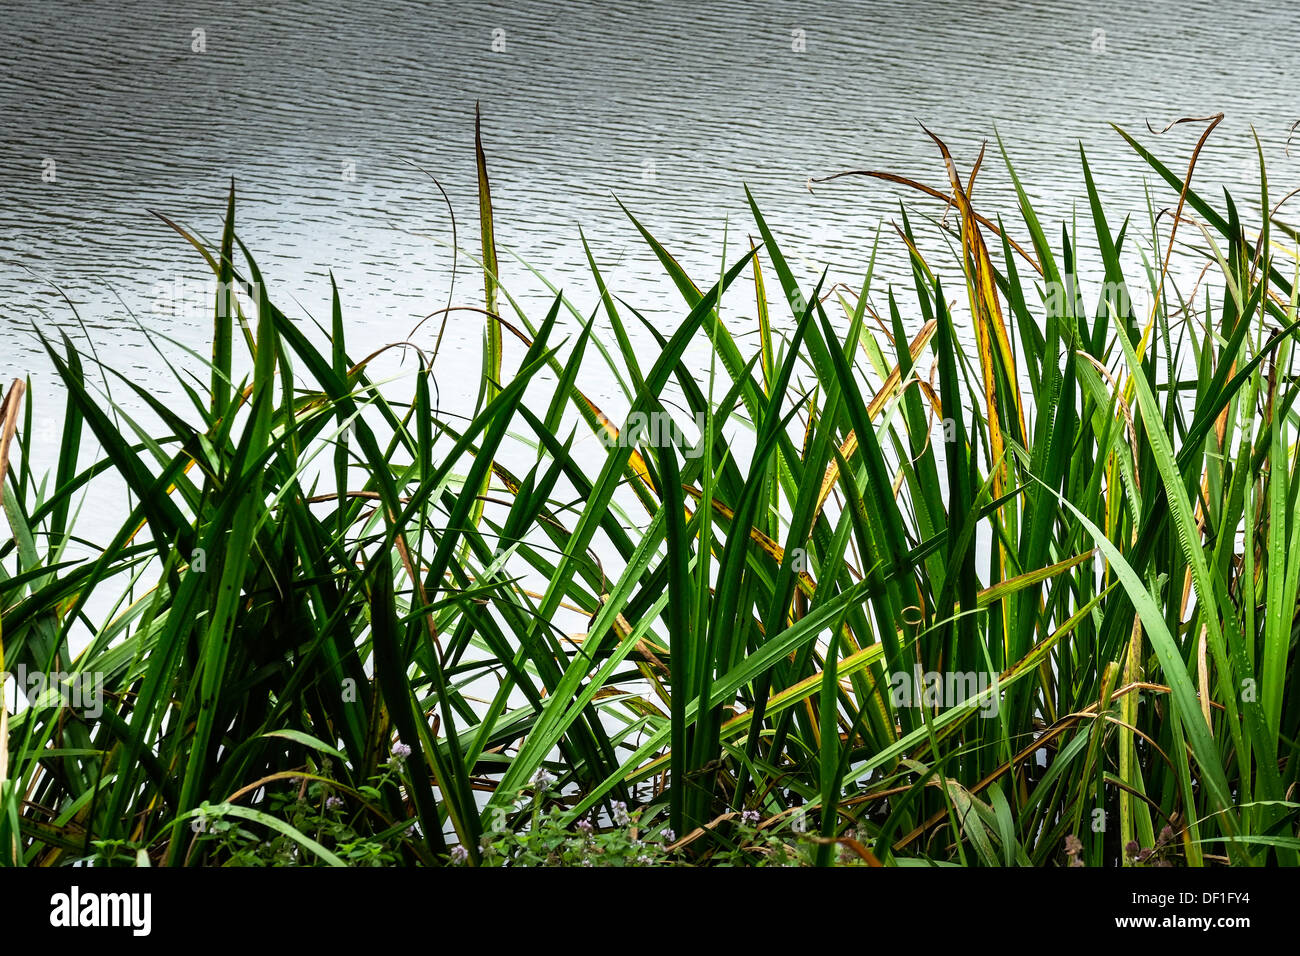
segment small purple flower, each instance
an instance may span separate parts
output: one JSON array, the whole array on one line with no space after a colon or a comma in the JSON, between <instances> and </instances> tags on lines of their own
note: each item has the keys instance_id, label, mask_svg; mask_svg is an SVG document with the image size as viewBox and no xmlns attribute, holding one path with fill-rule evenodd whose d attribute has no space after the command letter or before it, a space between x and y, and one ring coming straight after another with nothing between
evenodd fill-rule
<instances>
[{"instance_id":1,"label":"small purple flower","mask_svg":"<svg viewBox=\"0 0 1300 956\"><path fill-rule=\"evenodd\" d=\"M756 810L744 810L741 816L742 823L749 826L755 826L760 822L761 814Z\"/></svg>"},{"instance_id":2,"label":"small purple flower","mask_svg":"<svg viewBox=\"0 0 1300 956\"><path fill-rule=\"evenodd\" d=\"M336 795L331 795L325 799L325 807L327 810L340 808L345 804L342 798Z\"/></svg>"},{"instance_id":3,"label":"small purple flower","mask_svg":"<svg viewBox=\"0 0 1300 956\"><path fill-rule=\"evenodd\" d=\"M594 829L592 822L586 816L577 821L576 828L585 835L590 835Z\"/></svg>"},{"instance_id":4,"label":"small purple flower","mask_svg":"<svg viewBox=\"0 0 1300 956\"><path fill-rule=\"evenodd\" d=\"M676 841L676 835L674 829L668 828L663 831L663 836L664 842L670 844Z\"/></svg>"},{"instance_id":5,"label":"small purple flower","mask_svg":"<svg viewBox=\"0 0 1300 956\"><path fill-rule=\"evenodd\" d=\"M451 860L454 865L463 865L468 861L469 857L468 849L461 845L456 845L451 849L450 854Z\"/></svg>"},{"instance_id":6,"label":"small purple flower","mask_svg":"<svg viewBox=\"0 0 1300 956\"><path fill-rule=\"evenodd\" d=\"M1125 853L1129 858L1136 857L1140 850L1140 845L1135 841L1129 841L1125 846Z\"/></svg>"},{"instance_id":7,"label":"small purple flower","mask_svg":"<svg viewBox=\"0 0 1300 956\"><path fill-rule=\"evenodd\" d=\"M617 801L612 804L612 819L616 826L626 826L630 823L630 819L626 804L620 801Z\"/></svg>"},{"instance_id":8,"label":"small purple flower","mask_svg":"<svg viewBox=\"0 0 1300 956\"><path fill-rule=\"evenodd\" d=\"M410 747L400 741L396 741L391 748L391 755L395 760L402 761L409 757L412 751Z\"/></svg>"},{"instance_id":9,"label":"small purple flower","mask_svg":"<svg viewBox=\"0 0 1300 956\"><path fill-rule=\"evenodd\" d=\"M539 793L549 790L556 782L557 778L548 772L544 767L538 770L533 779L534 786Z\"/></svg>"},{"instance_id":10,"label":"small purple flower","mask_svg":"<svg viewBox=\"0 0 1300 956\"><path fill-rule=\"evenodd\" d=\"M1072 834L1066 836L1064 843L1065 849L1068 855L1076 856L1083 851L1083 844L1076 835Z\"/></svg>"}]
</instances>

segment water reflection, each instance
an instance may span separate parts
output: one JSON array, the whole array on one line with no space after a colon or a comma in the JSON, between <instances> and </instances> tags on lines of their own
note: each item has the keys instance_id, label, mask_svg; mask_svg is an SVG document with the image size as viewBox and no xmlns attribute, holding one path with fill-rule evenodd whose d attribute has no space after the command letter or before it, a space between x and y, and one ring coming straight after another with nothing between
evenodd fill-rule
<instances>
[{"instance_id":1,"label":"water reflection","mask_svg":"<svg viewBox=\"0 0 1300 956\"><path fill-rule=\"evenodd\" d=\"M1134 127L1222 110L1228 115L1199 174L1251 195L1254 124L1280 194L1300 180L1300 154L1285 156L1300 38L1280 5L1002 3L624 3L471 2L360 4L303 0L289 4L143 2L126 9L57 1L5 5L0 153L0 378L46 368L27 327L75 324L54 283L73 300L103 355L147 378L155 366L146 335L158 331L201 349L205 328L156 308L160 287L204 276L201 260L149 211L163 212L211 238L218 232L228 178L239 183L241 232L287 307L325 316L331 268L339 281L351 321L377 341L402 338L418 318L444 303L451 275L451 221L429 173L450 193L464 247L474 243L473 106L482 100L502 244L590 305L577 226L582 224L613 287L651 314L676 307L676 298L612 197L622 199L700 278L716 275L725 230L734 253L752 230L740 184L748 183L806 275L830 263L834 278L860 282L878 222L897 215L897 188L847 181L808 192L808 178L856 167L890 168L941 186L942 168L917 119L941 133L967 166L982 140L1000 130L1045 221L1070 217L1082 196L1077 143L1084 142L1113 216L1146 214L1139 162L1106 124ZM994 151L980 176L977 197L985 211L1012 211L1010 185ZM526 304L545 297L541 284L507 256L504 277ZM1184 164L1196 134L1164 136L1160 148ZM461 259L462 291L472 299L477 286L471 261Z\"/></svg>"}]
</instances>

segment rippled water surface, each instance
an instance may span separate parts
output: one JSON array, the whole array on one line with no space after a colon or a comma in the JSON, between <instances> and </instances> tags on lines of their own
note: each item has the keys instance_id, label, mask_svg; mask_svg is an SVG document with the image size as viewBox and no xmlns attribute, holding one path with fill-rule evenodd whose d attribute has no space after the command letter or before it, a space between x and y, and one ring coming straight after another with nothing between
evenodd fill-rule
<instances>
[{"instance_id":1,"label":"rippled water surface","mask_svg":"<svg viewBox=\"0 0 1300 956\"><path fill-rule=\"evenodd\" d=\"M452 219L432 178L450 194L462 249L476 248L472 115L481 101L506 284L528 305L543 300L543 287L510 252L531 264L586 308L592 300L579 234L581 224L616 293L668 322L677 299L616 202L621 199L703 282L717 275L725 236L734 255L752 231L741 184L748 184L807 276L830 264L833 278L860 284L878 222L896 217L899 189L857 178L808 189L808 178L853 168L889 169L942 186L944 167L918 120L946 139L965 170L984 141L999 131L1042 216L1052 223L1086 211L1077 147L1084 144L1115 224L1130 211L1147 228L1141 164L1108 123L1135 130L1182 169L1196 138L1191 126L1157 138L1145 131L1181 116L1226 113L1197 175L1225 182L1241 197L1256 192L1251 127L1258 131L1277 195L1300 184L1300 146L1287 156L1287 133L1300 115L1295 80L1300 34L1285 4L983 3L492 3L179 3L5 3L0 83L0 377L34 373L39 395L48 367L30 327L87 333L103 359L140 381L164 383L151 342L165 335L202 349L204 321L160 305L162 294L205 276L203 262L154 212L215 238L230 177L238 184L240 230L287 312L326 316L329 269L338 279L354 344L403 338L420 317L445 304L452 273ZM1007 179L994 142L975 194L981 209L1014 215ZM456 299L481 305L481 279L462 253ZM445 346L475 354L466 374L478 374L479 321ZM1155 206L1173 203L1160 185ZM883 273L902 264L894 249Z\"/></svg>"}]
</instances>

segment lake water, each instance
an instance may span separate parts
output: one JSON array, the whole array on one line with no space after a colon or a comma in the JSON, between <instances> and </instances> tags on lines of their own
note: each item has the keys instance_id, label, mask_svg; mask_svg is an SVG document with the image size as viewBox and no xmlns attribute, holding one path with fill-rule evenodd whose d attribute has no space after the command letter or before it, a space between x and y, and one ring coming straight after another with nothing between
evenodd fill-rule
<instances>
[{"instance_id":1,"label":"lake water","mask_svg":"<svg viewBox=\"0 0 1300 956\"><path fill-rule=\"evenodd\" d=\"M730 261L753 234L741 184L749 184L803 278L860 285L876 230L906 197L916 217L943 207L877 180L847 179L808 190L808 179L860 167L893 171L945 188L944 168L920 121L947 140L964 172L997 129L1053 238L1077 209L1091 242L1077 146L1086 147L1114 226L1128 213L1146 233L1145 167L1108 124L1133 130L1181 171L1199 132L1188 125L1160 138L1146 133L1179 117L1226 113L1198 170L1198 183L1223 182L1242 200L1257 194L1252 127L1258 131L1277 197L1300 184L1300 133L1291 156L1286 141L1296 119L1300 32L1285 4L984 3L922 2L579 3L499 2L141 2L110 4L7 0L0 14L0 384L31 374L40 423L57 421L57 388L32 329L66 331L124 376L162 393L173 387L154 349L185 362L177 344L206 353L207 315L174 306L208 275L200 258L152 212L162 213L215 241L230 178L237 182L239 231L272 284L272 297L290 315L327 317L330 270L339 282L354 355L400 339L451 295L453 222L433 178L447 189L462 249L477 247L473 141L474 102L482 105L504 283L538 320L550 297L520 259L562 287L584 314L595 300L578 233L583 227L611 288L669 330L681 316L680 300L614 199L624 201L705 286L719 274L725 236ZM471 402L477 390L482 317L458 312L438 368L440 392L448 404ZM976 206L990 217L1000 212L1023 239L1005 170L993 149L979 177ZM120 518L125 496L101 481L79 533L105 539ZM38 471L53 466L59 430L47 426L22 440ZM454 299L481 306L482 276L462 253ZM579 384L617 417L619 389L593 366ZM729 300L725 318L737 332L753 327L753 302ZM907 263L895 242L877 267L884 278L901 275ZM1174 204L1172 192L1156 185L1155 208ZM603 452L594 441L586 452L596 468ZM631 322L649 356L654 342ZM431 345L434 322L415 341Z\"/></svg>"},{"instance_id":2,"label":"lake water","mask_svg":"<svg viewBox=\"0 0 1300 956\"><path fill-rule=\"evenodd\" d=\"M420 317L446 304L452 272L452 221L432 176L450 195L462 249L477 247L473 154L474 103L481 101L505 281L539 319L549 297L513 254L552 278L585 311L594 302L577 229L582 225L614 291L671 326L680 302L614 199L623 200L705 285L717 276L725 234L732 259L753 231L741 185L748 183L803 275L860 284L878 223L896 215L900 195L939 216L942 206L878 182L851 178L808 191L808 179L854 168L886 169L944 187L943 165L918 120L945 138L966 170L983 142L999 130L1045 222L1087 214L1077 147L1085 145L1115 226L1130 211L1146 232L1141 163L1108 124L1132 129L1181 170L1198 135L1190 125L1158 138L1145 132L1184 115L1227 114L1197 173L1200 182L1222 181L1241 198L1255 195L1253 128L1259 133L1277 196L1300 184L1300 133L1289 157L1287 135L1300 114L1295 92L1300 33L1285 5L1081 3L618 3L467 2L359 4L310 0L278 4L145 2L117 5L17 1L4 4L0 95L0 381L32 373L39 404L52 392L47 364L30 328L88 336L106 363L137 380L166 388L153 347L168 336L203 353L208 320L160 303L207 275L201 259L151 212L160 212L215 240L231 176L239 189L238 227L288 313L327 317L329 269L339 281L355 352L405 337ZM454 320L441 385L475 391L481 317ZM1021 239L1007 178L994 147L979 178L977 207L1004 213ZM481 306L482 277L462 253L455 299ZM887 277L906 265L893 247L880 266ZM587 384L596 401L615 395L612 381ZM1162 184L1154 192L1157 209L1174 201ZM432 322L417 337L432 342Z\"/></svg>"}]
</instances>

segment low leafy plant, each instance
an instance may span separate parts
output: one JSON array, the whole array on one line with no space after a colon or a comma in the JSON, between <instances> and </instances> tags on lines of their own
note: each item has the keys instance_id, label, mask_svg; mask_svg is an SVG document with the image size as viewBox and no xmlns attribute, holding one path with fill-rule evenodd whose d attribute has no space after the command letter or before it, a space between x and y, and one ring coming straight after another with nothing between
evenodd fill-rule
<instances>
[{"instance_id":1,"label":"low leafy plant","mask_svg":"<svg viewBox=\"0 0 1300 956\"><path fill-rule=\"evenodd\" d=\"M534 812L521 830L510 829L488 834L483 844L482 856L486 865L519 866L562 866L643 867L675 865L675 861L666 844L660 839L641 834L638 828L639 810L629 814L622 805L617 805L610 826L599 827L586 816L571 824L560 807L552 807ZM463 848L453 848L453 857L463 863L469 859Z\"/></svg>"}]
</instances>

